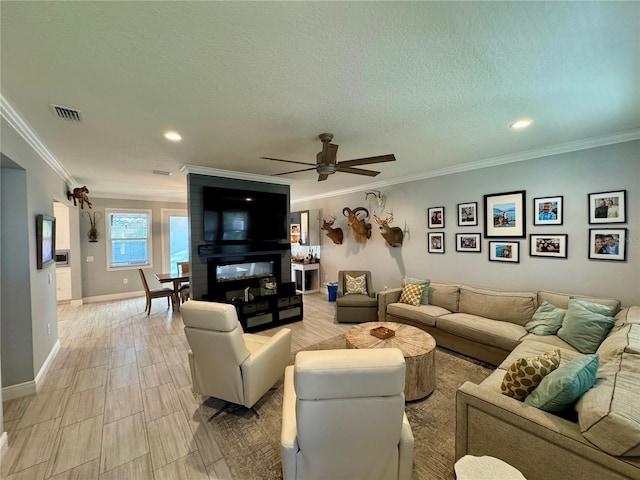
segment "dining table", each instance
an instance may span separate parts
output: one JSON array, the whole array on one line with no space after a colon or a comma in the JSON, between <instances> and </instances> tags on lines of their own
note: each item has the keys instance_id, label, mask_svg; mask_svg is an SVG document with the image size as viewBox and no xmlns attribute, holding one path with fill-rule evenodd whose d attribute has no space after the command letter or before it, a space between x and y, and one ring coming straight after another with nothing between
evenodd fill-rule
<instances>
[{"instance_id":1,"label":"dining table","mask_svg":"<svg viewBox=\"0 0 640 480\"><path fill-rule=\"evenodd\" d=\"M182 283L189 282L189 274L169 273L157 273L153 276L162 284L169 283L173 283L174 297L174 307L176 311L180 311L180 297L179 293L180 287Z\"/></svg>"}]
</instances>

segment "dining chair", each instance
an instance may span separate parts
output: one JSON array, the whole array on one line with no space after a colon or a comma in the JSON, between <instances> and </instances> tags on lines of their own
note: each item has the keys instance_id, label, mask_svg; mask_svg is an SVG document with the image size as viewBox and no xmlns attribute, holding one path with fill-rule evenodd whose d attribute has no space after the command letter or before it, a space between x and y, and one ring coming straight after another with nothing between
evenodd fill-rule
<instances>
[{"instance_id":1,"label":"dining chair","mask_svg":"<svg viewBox=\"0 0 640 480\"><path fill-rule=\"evenodd\" d=\"M190 284L187 282L183 282L180 287L178 291L178 300L182 303L186 302L190 297ZM189 273L189 264L188 260L183 262L176 262L177 269L178 275L185 275Z\"/></svg>"},{"instance_id":2,"label":"dining chair","mask_svg":"<svg viewBox=\"0 0 640 480\"><path fill-rule=\"evenodd\" d=\"M168 307L170 307L172 301L176 301L173 289L168 287L163 287L154 289L150 289L147 282L145 275L142 269L138 269L145 292L146 296L146 304L145 308L147 315L150 315L151 307L151 300L154 298L158 298L167 297Z\"/></svg>"}]
</instances>

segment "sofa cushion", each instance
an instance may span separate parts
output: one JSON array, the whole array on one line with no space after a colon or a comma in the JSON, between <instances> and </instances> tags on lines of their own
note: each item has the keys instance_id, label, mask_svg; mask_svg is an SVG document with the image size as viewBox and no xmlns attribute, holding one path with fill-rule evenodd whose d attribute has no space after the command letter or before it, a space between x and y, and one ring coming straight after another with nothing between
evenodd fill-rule
<instances>
[{"instance_id":1,"label":"sofa cushion","mask_svg":"<svg viewBox=\"0 0 640 480\"><path fill-rule=\"evenodd\" d=\"M366 275L354 277L348 274L345 274L345 286L346 288L345 295L350 294L367 294Z\"/></svg>"},{"instance_id":2,"label":"sofa cushion","mask_svg":"<svg viewBox=\"0 0 640 480\"><path fill-rule=\"evenodd\" d=\"M459 296L459 286L455 284L451 284L431 281L429 287L429 304L441 307L451 312L458 312Z\"/></svg>"},{"instance_id":3,"label":"sofa cushion","mask_svg":"<svg viewBox=\"0 0 640 480\"><path fill-rule=\"evenodd\" d=\"M640 456L640 403L637 398L640 390L640 355L623 353L598 371L598 382L595 387L588 391L576 405L581 432L587 440L609 454L619 456Z\"/></svg>"},{"instance_id":4,"label":"sofa cushion","mask_svg":"<svg viewBox=\"0 0 640 480\"><path fill-rule=\"evenodd\" d=\"M388 305L386 314L402 319L406 319L435 328L437 317L450 313L447 309L433 305L421 305L415 306L399 303L393 303Z\"/></svg>"},{"instance_id":5,"label":"sofa cushion","mask_svg":"<svg viewBox=\"0 0 640 480\"><path fill-rule=\"evenodd\" d=\"M605 340L599 346L597 352L600 356L601 369L611 361L618 361L620 356L624 353L640 354L640 324L626 324L616 331L609 334Z\"/></svg>"},{"instance_id":6,"label":"sofa cushion","mask_svg":"<svg viewBox=\"0 0 640 480\"><path fill-rule=\"evenodd\" d=\"M542 342L530 340L525 340L513 350L497 368L503 370L503 373L514 362L519 358L536 356L549 351L552 349L550 345ZM560 351L560 367L574 360L583 356L584 355L574 350L567 350L563 348L554 348ZM550 337L541 337L544 338L552 338Z\"/></svg>"},{"instance_id":7,"label":"sofa cushion","mask_svg":"<svg viewBox=\"0 0 640 480\"><path fill-rule=\"evenodd\" d=\"M399 300L399 303L403 303L411 305L416 306L420 305L421 298L423 293L425 289L425 285L421 285L408 283L404 285L402 293Z\"/></svg>"},{"instance_id":8,"label":"sofa cushion","mask_svg":"<svg viewBox=\"0 0 640 480\"><path fill-rule=\"evenodd\" d=\"M549 335L541 336L530 333L521 339L522 342L529 341L534 341L542 343L548 345L547 350L550 347L559 347L563 349L569 350L573 352L578 352L574 347L563 340L556 335Z\"/></svg>"},{"instance_id":9,"label":"sofa cushion","mask_svg":"<svg viewBox=\"0 0 640 480\"><path fill-rule=\"evenodd\" d=\"M513 323L523 326L530 321L536 310L536 292L517 292L488 289L465 286L460 286L460 293L459 312L473 314L481 317Z\"/></svg>"},{"instance_id":10,"label":"sofa cushion","mask_svg":"<svg viewBox=\"0 0 640 480\"><path fill-rule=\"evenodd\" d=\"M630 306L632 307L627 307L619 311L614 318L615 322L614 329L612 330L616 330L628 324L640 324L640 306Z\"/></svg>"},{"instance_id":11,"label":"sofa cushion","mask_svg":"<svg viewBox=\"0 0 640 480\"><path fill-rule=\"evenodd\" d=\"M424 285L425 287L420 300L420 304L425 305L429 305L429 290L430 280L426 280L410 277L403 277L403 286L407 284Z\"/></svg>"},{"instance_id":12,"label":"sofa cushion","mask_svg":"<svg viewBox=\"0 0 640 480\"><path fill-rule=\"evenodd\" d=\"M527 334L526 329L522 326L507 322L499 321L464 313L452 313L436 318L436 324L437 328L447 332L485 345L489 345L509 351L513 350L519 343L519 340Z\"/></svg>"},{"instance_id":13,"label":"sofa cushion","mask_svg":"<svg viewBox=\"0 0 640 480\"><path fill-rule=\"evenodd\" d=\"M377 307L377 299L363 294L351 294L336 298L336 305L342 307Z\"/></svg>"},{"instance_id":14,"label":"sofa cushion","mask_svg":"<svg viewBox=\"0 0 640 480\"><path fill-rule=\"evenodd\" d=\"M531 320L525 326L528 332L541 336L550 335L555 335L562 325L566 313L566 309L562 309L554 306L546 301L542 301L544 302L538 307Z\"/></svg>"},{"instance_id":15,"label":"sofa cushion","mask_svg":"<svg viewBox=\"0 0 640 480\"><path fill-rule=\"evenodd\" d=\"M571 298L587 301L591 303L596 303L608 306L614 307L614 314L620 309L620 301L616 299L606 298L601 298L557 292L542 290L538 292L538 304L542 304L543 301L550 303L559 308L567 309Z\"/></svg>"},{"instance_id":16,"label":"sofa cushion","mask_svg":"<svg viewBox=\"0 0 640 480\"><path fill-rule=\"evenodd\" d=\"M507 370L503 378L501 385L501 392L506 395L521 401L525 399L539 384L544 377L556 369L557 369L560 363L560 350L550 351L537 356L520 358L513 363Z\"/></svg>"},{"instance_id":17,"label":"sofa cushion","mask_svg":"<svg viewBox=\"0 0 640 480\"><path fill-rule=\"evenodd\" d=\"M566 409L592 387L596 379L596 372L598 368L599 358L597 354L584 355L558 368L542 379L539 385L524 401L529 405L550 412L558 412Z\"/></svg>"},{"instance_id":18,"label":"sofa cushion","mask_svg":"<svg viewBox=\"0 0 640 480\"><path fill-rule=\"evenodd\" d=\"M613 307L607 306L601 304L588 302L576 299L571 299L562 325L557 335L582 353L595 353L599 346L605 338L615 323L612 317L613 311Z\"/></svg>"}]
</instances>

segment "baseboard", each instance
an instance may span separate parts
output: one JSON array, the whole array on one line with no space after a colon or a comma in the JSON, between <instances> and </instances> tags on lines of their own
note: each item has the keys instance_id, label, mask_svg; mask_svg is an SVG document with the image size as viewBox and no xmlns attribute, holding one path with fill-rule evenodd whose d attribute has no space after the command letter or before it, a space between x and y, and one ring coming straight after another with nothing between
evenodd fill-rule
<instances>
[{"instance_id":1,"label":"baseboard","mask_svg":"<svg viewBox=\"0 0 640 480\"><path fill-rule=\"evenodd\" d=\"M2 398L3 402L9 400L33 394L37 393L35 380L14 385L7 386L2 388Z\"/></svg>"},{"instance_id":2,"label":"baseboard","mask_svg":"<svg viewBox=\"0 0 640 480\"><path fill-rule=\"evenodd\" d=\"M128 292L89 297L84 297L81 302L88 303L93 303L109 301L131 298L140 297L145 297L145 291L138 291L136 292Z\"/></svg>"},{"instance_id":3,"label":"baseboard","mask_svg":"<svg viewBox=\"0 0 640 480\"><path fill-rule=\"evenodd\" d=\"M58 352L60 348L60 342L61 341L57 340L43 364L35 378L36 389L39 384L43 381Z\"/></svg>"},{"instance_id":4,"label":"baseboard","mask_svg":"<svg viewBox=\"0 0 640 480\"><path fill-rule=\"evenodd\" d=\"M73 306L82 306L83 304L83 299L78 299L80 300L71 300L70 305Z\"/></svg>"},{"instance_id":5,"label":"baseboard","mask_svg":"<svg viewBox=\"0 0 640 480\"><path fill-rule=\"evenodd\" d=\"M2 400L4 401L29 395L37 393L37 386L42 383L60 348L60 341L58 340L54 345L39 371L34 380L14 385L12 385L2 388Z\"/></svg>"}]
</instances>

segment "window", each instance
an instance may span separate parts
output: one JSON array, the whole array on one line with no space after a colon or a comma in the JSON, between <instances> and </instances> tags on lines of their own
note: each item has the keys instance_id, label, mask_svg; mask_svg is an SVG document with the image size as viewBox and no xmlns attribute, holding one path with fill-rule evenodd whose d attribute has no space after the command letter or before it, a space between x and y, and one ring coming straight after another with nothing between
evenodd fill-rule
<instances>
[{"instance_id":1,"label":"window","mask_svg":"<svg viewBox=\"0 0 640 480\"><path fill-rule=\"evenodd\" d=\"M104 209L107 219L108 238L107 245L107 270L111 270L123 268L136 268L142 266L152 266L151 231L151 210Z\"/></svg>"},{"instance_id":2,"label":"window","mask_svg":"<svg viewBox=\"0 0 640 480\"><path fill-rule=\"evenodd\" d=\"M162 225L162 244L163 266L163 272L177 273L177 262L189 261L189 242L188 219L186 210L168 209L161 209Z\"/></svg>"}]
</instances>

